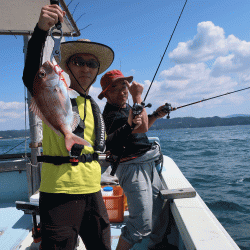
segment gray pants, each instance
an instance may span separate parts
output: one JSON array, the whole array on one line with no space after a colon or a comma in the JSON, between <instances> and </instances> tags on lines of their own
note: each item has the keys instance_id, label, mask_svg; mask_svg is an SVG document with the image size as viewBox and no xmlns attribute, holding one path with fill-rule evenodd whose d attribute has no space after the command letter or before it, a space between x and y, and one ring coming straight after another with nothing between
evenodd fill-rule
<instances>
[{"instance_id":1,"label":"gray pants","mask_svg":"<svg viewBox=\"0 0 250 250\"><path fill-rule=\"evenodd\" d=\"M163 186L158 173L155 167L155 161L159 155L159 150L156 146L155 149L149 151L142 156L136 159L119 165L116 174L127 198L128 203L129 215L126 225L122 228L122 232L121 236L132 245L139 242L146 237L150 237L153 242L157 243L159 237L163 236L164 232L160 235L153 235L154 225L156 224L163 205L163 201L160 195L159 191L163 189Z\"/></svg>"}]
</instances>

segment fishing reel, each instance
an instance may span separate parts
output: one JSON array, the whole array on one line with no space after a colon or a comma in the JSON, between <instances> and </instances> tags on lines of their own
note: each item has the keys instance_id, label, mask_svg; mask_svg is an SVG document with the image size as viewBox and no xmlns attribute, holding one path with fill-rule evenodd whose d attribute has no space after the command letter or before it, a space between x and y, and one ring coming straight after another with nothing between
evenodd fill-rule
<instances>
[{"instance_id":1,"label":"fishing reel","mask_svg":"<svg viewBox=\"0 0 250 250\"><path fill-rule=\"evenodd\" d=\"M170 117L170 112L176 109L174 107L173 109L170 103L165 103L165 104L162 110L160 110L167 113L167 119L171 118ZM152 115L156 117L158 116L158 112L154 111Z\"/></svg>"},{"instance_id":2,"label":"fishing reel","mask_svg":"<svg viewBox=\"0 0 250 250\"><path fill-rule=\"evenodd\" d=\"M165 104L162 110L163 112L167 112L167 119L170 119L170 113L173 109L170 103L165 103Z\"/></svg>"},{"instance_id":3,"label":"fishing reel","mask_svg":"<svg viewBox=\"0 0 250 250\"><path fill-rule=\"evenodd\" d=\"M140 105L139 103L134 103L133 108L132 106L133 117L135 117L137 115L141 114L142 111L144 107L150 107L152 106L151 103L150 103L145 106L145 103L143 102L142 101ZM132 129L134 129L136 125L136 124L132 123Z\"/></svg>"},{"instance_id":4,"label":"fishing reel","mask_svg":"<svg viewBox=\"0 0 250 250\"><path fill-rule=\"evenodd\" d=\"M153 105L150 103L145 106L145 103L143 102L140 103L142 104L136 103L135 102L132 108L132 111L134 116L138 115L142 112L143 108L149 107L149 108Z\"/></svg>"}]
</instances>

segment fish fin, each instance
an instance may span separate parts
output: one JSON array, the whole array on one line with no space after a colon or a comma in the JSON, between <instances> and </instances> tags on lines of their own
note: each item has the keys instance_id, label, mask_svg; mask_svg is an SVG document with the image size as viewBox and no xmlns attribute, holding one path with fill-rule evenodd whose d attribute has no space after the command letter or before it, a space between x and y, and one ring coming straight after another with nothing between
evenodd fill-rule
<instances>
[{"instance_id":1,"label":"fish fin","mask_svg":"<svg viewBox=\"0 0 250 250\"><path fill-rule=\"evenodd\" d=\"M31 99L30 110L42 120L44 119L44 117L41 112L36 103L35 99L32 97Z\"/></svg>"},{"instance_id":2,"label":"fish fin","mask_svg":"<svg viewBox=\"0 0 250 250\"><path fill-rule=\"evenodd\" d=\"M72 131L74 131L80 122L80 118L81 119L79 114L75 112L73 112L73 121L71 125Z\"/></svg>"},{"instance_id":3,"label":"fish fin","mask_svg":"<svg viewBox=\"0 0 250 250\"><path fill-rule=\"evenodd\" d=\"M62 136L62 134L51 125L44 116L38 107L34 98L32 97L30 106L30 110L36 115L48 126L59 136Z\"/></svg>"},{"instance_id":4,"label":"fish fin","mask_svg":"<svg viewBox=\"0 0 250 250\"><path fill-rule=\"evenodd\" d=\"M79 93L74 90L70 88L68 88L68 93L70 98L73 99L77 98L79 95Z\"/></svg>"},{"instance_id":5,"label":"fish fin","mask_svg":"<svg viewBox=\"0 0 250 250\"><path fill-rule=\"evenodd\" d=\"M68 151L70 152L72 147L73 147L74 144L78 144L90 147L92 147L90 143L84 139L72 133L67 136L65 136L65 145Z\"/></svg>"}]
</instances>

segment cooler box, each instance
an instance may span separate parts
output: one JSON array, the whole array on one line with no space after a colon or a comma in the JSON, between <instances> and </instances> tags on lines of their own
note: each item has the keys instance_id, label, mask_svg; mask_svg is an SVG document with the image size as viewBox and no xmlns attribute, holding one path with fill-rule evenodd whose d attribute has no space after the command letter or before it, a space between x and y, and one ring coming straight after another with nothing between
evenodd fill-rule
<instances>
[{"instance_id":1,"label":"cooler box","mask_svg":"<svg viewBox=\"0 0 250 250\"><path fill-rule=\"evenodd\" d=\"M123 189L119 186L112 186L113 188L113 195L111 196L103 196L103 198L105 205L106 206L110 222L119 223L119 222L123 222L124 218L124 194ZM102 188L104 187L106 186L102 186Z\"/></svg>"},{"instance_id":2,"label":"cooler box","mask_svg":"<svg viewBox=\"0 0 250 250\"><path fill-rule=\"evenodd\" d=\"M40 192L38 192L34 194L30 197L30 202L34 204L39 205L39 200Z\"/></svg>"}]
</instances>

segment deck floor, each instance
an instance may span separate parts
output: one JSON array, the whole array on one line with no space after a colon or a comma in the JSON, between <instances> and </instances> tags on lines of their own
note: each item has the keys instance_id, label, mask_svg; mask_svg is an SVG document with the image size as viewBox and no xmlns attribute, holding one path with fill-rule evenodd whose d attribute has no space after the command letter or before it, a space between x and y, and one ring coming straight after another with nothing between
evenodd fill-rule
<instances>
[{"instance_id":1,"label":"deck floor","mask_svg":"<svg viewBox=\"0 0 250 250\"><path fill-rule=\"evenodd\" d=\"M121 228L123 227L125 222L128 215L128 212L125 211L125 217L124 222L120 223L111 223L111 238L112 250L115 250L118 242L119 237L121 232ZM39 250L39 247L40 243L34 243L33 241L32 234L30 231L26 238L22 243L19 249L20 250ZM86 250L85 246L80 237L79 238L79 244L76 250ZM143 249L145 250L145 248Z\"/></svg>"},{"instance_id":2,"label":"deck floor","mask_svg":"<svg viewBox=\"0 0 250 250\"><path fill-rule=\"evenodd\" d=\"M32 228L33 224L32 223L32 217L29 215L24 214L23 211L17 210L15 204L16 203L1 203L0 206L0 248L3 250L15 249L19 249L19 247L22 242L27 236Z\"/></svg>"},{"instance_id":3,"label":"deck floor","mask_svg":"<svg viewBox=\"0 0 250 250\"><path fill-rule=\"evenodd\" d=\"M126 222L126 216L127 218L128 214L129 213L125 212L125 219L123 223L111 223L111 238L112 250L115 250L118 242L121 231L121 229L124 225L125 220ZM29 232L27 236L20 246L19 250L39 250L39 247L40 243L34 243L33 240L32 236L32 232ZM85 246L80 237L79 238L79 244L76 250L86 250ZM145 248L143 249L145 250Z\"/></svg>"},{"instance_id":4,"label":"deck floor","mask_svg":"<svg viewBox=\"0 0 250 250\"><path fill-rule=\"evenodd\" d=\"M115 250L118 243L119 237L121 233L121 229L124 225L128 216L128 212L125 211L125 213L124 222L120 223L111 223L111 246L112 250ZM33 240L32 236L32 232L30 231L25 239L19 246L19 247L15 249L24 250L39 250L39 247L40 243L34 243ZM131 249L136 250L145 250L147 249L146 244L147 244L147 240L142 241L142 243L138 244L137 244ZM85 246L80 237L79 238L79 244L76 249L77 250L86 250ZM11 248L6 248L6 250L9 249L13 249ZM26 216L30 216L31 217L32 216L28 215Z\"/></svg>"}]
</instances>

